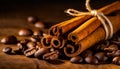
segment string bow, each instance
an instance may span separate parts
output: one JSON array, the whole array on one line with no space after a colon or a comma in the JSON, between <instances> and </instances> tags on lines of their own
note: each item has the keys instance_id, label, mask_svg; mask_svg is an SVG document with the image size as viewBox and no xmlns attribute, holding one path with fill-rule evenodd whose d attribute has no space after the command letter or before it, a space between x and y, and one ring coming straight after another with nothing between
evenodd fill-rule
<instances>
[{"instance_id":1,"label":"string bow","mask_svg":"<svg viewBox=\"0 0 120 69\"><path fill-rule=\"evenodd\" d=\"M108 39L111 38L113 36L113 26L111 22L102 12L98 12L97 10L92 10L90 5L90 0L86 0L85 6L86 6L86 9L88 10L88 12L81 12L74 9L67 9L66 13L68 13L69 15L72 15L72 16L91 15L91 16L97 16L97 17L101 22L103 26L106 34L106 36L105 39ZM109 28L110 28L110 32L109 32ZM107 25L109 25L107 26ZM109 26L109 28L108 27Z\"/></svg>"}]
</instances>

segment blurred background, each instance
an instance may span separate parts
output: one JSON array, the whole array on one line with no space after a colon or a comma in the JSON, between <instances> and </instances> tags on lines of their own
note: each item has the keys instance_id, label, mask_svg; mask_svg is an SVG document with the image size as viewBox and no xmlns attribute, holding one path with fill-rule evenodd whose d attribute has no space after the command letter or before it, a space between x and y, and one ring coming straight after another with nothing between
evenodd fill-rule
<instances>
[{"instance_id":1,"label":"blurred background","mask_svg":"<svg viewBox=\"0 0 120 69\"><path fill-rule=\"evenodd\" d=\"M13 27L11 28L16 27L14 28L19 27L28 27L27 22L27 17L30 16L38 16L40 20L46 23L47 26L48 24L50 28L50 26L68 19L72 18L73 17L69 15L64 12L66 9L71 8L82 11L86 11L85 6L85 0L1 0L0 3L0 28ZM111 3L117 0L91 0L90 5L91 3L92 8L97 9L101 7Z\"/></svg>"}]
</instances>

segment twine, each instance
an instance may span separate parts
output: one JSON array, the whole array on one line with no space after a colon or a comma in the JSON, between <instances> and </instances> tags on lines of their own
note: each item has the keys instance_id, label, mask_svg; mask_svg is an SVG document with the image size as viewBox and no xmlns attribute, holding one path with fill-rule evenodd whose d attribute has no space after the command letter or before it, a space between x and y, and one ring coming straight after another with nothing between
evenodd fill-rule
<instances>
[{"instance_id":1,"label":"twine","mask_svg":"<svg viewBox=\"0 0 120 69\"><path fill-rule=\"evenodd\" d=\"M72 9L67 9L66 13L68 13L70 15L75 16L88 15L97 16L97 17L101 22L104 28L106 36L105 39L108 39L112 37L113 35L113 26L111 22L102 12L98 12L97 10L92 10L90 4L90 0L86 0L86 1L85 5L87 10L89 11L87 12L82 12ZM107 27L107 23L109 27L109 28ZM110 31L109 33L109 29L110 28ZM105 23L105 21L106 21L106 22Z\"/></svg>"}]
</instances>

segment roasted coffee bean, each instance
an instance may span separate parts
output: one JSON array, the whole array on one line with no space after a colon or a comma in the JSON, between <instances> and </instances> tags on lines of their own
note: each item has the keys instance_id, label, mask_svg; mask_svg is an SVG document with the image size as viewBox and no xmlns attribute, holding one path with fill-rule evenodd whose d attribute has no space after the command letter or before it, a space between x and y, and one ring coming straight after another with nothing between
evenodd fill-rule
<instances>
[{"instance_id":1,"label":"roasted coffee bean","mask_svg":"<svg viewBox=\"0 0 120 69\"><path fill-rule=\"evenodd\" d=\"M104 48L105 51L113 51L118 50L118 46L115 44L111 44L108 48Z\"/></svg>"},{"instance_id":2,"label":"roasted coffee bean","mask_svg":"<svg viewBox=\"0 0 120 69\"><path fill-rule=\"evenodd\" d=\"M33 32L31 29L23 28L25 29L20 29L18 33L19 36L30 36L34 33Z\"/></svg>"},{"instance_id":3,"label":"roasted coffee bean","mask_svg":"<svg viewBox=\"0 0 120 69\"><path fill-rule=\"evenodd\" d=\"M24 50L28 49L27 44L29 41L28 39L24 39L26 40L21 40L17 45L19 48L20 49L24 51Z\"/></svg>"},{"instance_id":4,"label":"roasted coffee bean","mask_svg":"<svg viewBox=\"0 0 120 69\"><path fill-rule=\"evenodd\" d=\"M4 47L2 51L7 54L11 54L12 50L12 48L10 47L6 47L5 49Z\"/></svg>"},{"instance_id":5,"label":"roasted coffee bean","mask_svg":"<svg viewBox=\"0 0 120 69\"><path fill-rule=\"evenodd\" d=\"M89 56L85 58L85 62L91 64L98 64L98 59L94 56Z\"/></svg>"},{"instance_id":6,"label":"roasted coffee bean","mask_svg":"<svg viewBox=\"0 0 120 69\"><path fill-rule=\"evenodd\" d=\"M47 53L43 55L43 59L45 60L49 60L47 61L51 60L54 61L52 60L57 60L59 56L59 52L57 51L52 51L54 52Z\"/></svg>"},{"instance_id":7,"label":"roasted coffee bean","mask_svg":"<svg viewBox=\"0 0 120 69\"><path fill-rule=\"evenodd\" d=\"M40 42L40 41L42 37L42 36L37 35L33 35L30 39L31 41L36 42Z\"/></svg>"},{"instance_id":8,"label":"roasted coffee bean","mask_svg":"<svg viewBox=\"0 0 120 69\"><path fill-rule=\"evenodd\" d=\"M107 57L106 56L104 52L99 52L95 54L95 57L97 57L99 61L104 62L109 58Z\"/></svg>"},{"instance_id":9,"label":"roasted coffee bean","mask_svg":"<svg viewBox=\"0 0 120 69\"><path fill-rule=\"evenodd\" d=\"M90 50L86 50L82 53L81 54L82 57L92 56L93 54L94 53Z\"/></svg>"},{"instance_id":10,"label":"roasted coffee bean","mask_svg":"<svg viewBox=\"0 0 120 69\"><path fill-rule=\"evenodd\" d=\"M43 35L43 31L39 30L34 30L33 36L34 35L44 36Z\"/></svg>"},{"instance_id":11,"label":"roasted coffee bean","mask_svg":"<svg viewBox=\"0 0 120 69\"><path fill-rule=\"evenodd\" d=\"M43 37L47 36L48 34L47 33L43 33Z\"/></svg>"},{"instance_id":12,"label":"roasted coffee bean","mask_svg":"<svg viewBox=\"0 0 120 69\"><path fill-rule=\"evenodd\" d=\"M42 48L43 47L41 43L39 42L37 42L36 49Z\"/></svg>"},{"instance_id":13,"label":"roasted coffee bean","mask_svg":"<svg viewBox=\"0 0 120 69\"><path fill-rule=\"evenodd\" d=\"M39 21L34 24L34 25L36 28L40 28L41 29L45 28L45 25L43 24L44 23Z\"/></svg>"},{"instance_id":14,"label":"roasted coffee bean","mask_svg":"<svg viewBox=\"0 0 120 69\"><path fill-rule=\"evenodd\" d=\"M82 63L83 62L83 58L79 56L75 56L77 57L73 57L69 60L73 63Z\"/></svg>"},{"instance_id":15,"label":"roasted coffee bean","mask_svg":"<svg viewBox=\"0 0 120 69\"><path fill-rule=\"evenodd\" d=\"M21 40L20 43L25 44L26 44L31 41L28 39L23 39L25 40Z\"/></svg>"},{"instance_id":16,"label":"roasted coffee bean","mask_svg":"<svg viewBox=\"0 0 120 69\"><path fill-rule=\"evenodd\" d=\"M120 56L120 50L116 50L116 51L106 53L108 54L106 55L110 57L111 55L111 57Z\"/></svg>"},{"instance_id":17,"label":"roasted coffee bean","mask_svg":"<svg viewBox=\"0 0 120 69\"><path fill-rule=\"evenodd\" d=\"M36 47L36 43L34 42L28 42L27 45L28 48L35 48Z\"/></svg>"},{"instance_id":18,"label":"roasted coffee bean","mask_svg":"<svg viewBox=\"0 0 120 69\"><path fill-rule=\"evenodd\" d=\"M114 64L120 65L120 56L116 56L118 57L114 57L112 61Z\"/></svg>"},{"instance_id":19,"label":"roasted coffee bean","mask_svg":"<svg viewBox=\"0 0 120 69\"><path fill-rule=\"evenodd\" d=\"M36 51L36 49L35 48L32 48L28 49L24 51L24 55L28 57L34 57L34 55Z\"/></svg>"},{"instance_id":20,"label":"roasted coffee bean","mask_svg":"<svg viewBox=\"0 0 120 69\"><path fill-rule=\"evenodd\" d=\"M8 35L10 36L7 36L1 39L1 43L8 44L16 44L18 42L16 37L12 35Z\"/></svg>"},{"instance_id":21,"label":"roasted coffee bean","mask_svg":"<svg viewBox=\"0 0 120 69\"><path fill-rule=\"evenodd\" d=\"M23 55L22 49L18 49L20 48L13 50L15 54Z\"/></svg>"},{"instance_id":22,"label":"roasted coffee bean","mask_svg":"<svg viewBox=\"0 0 120 69\"><path fill-rule=\"evenodd\" d=\"M42 58L43 54L48 53L49 52L48 48L39 48L34 55L36 58Z\"/></svg>"},{"instance_id":23,"label":"roasted coffee bean","mask_svg":"<svg viewBox=\"0 0 120 69\"><path fill-rule=\"evenodd\" d=\"M38 17L34 16L29 16L27 20L28 20L28 22L33 24L37 22L39 20Z\"/></svg>"}]
</instances>

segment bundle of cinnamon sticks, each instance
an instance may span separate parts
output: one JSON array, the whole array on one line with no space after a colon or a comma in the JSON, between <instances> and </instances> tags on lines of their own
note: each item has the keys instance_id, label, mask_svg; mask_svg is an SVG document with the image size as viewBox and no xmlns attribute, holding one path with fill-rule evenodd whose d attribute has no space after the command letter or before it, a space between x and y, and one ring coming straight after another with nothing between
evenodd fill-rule
<instances>
[{"instance_id":1,"label":"bundle of cinnamon sticks","mask_svg":"<svg viewBox=\"0 0 120 69\"><path fill-rule=\"evenodd\" d=\"M85 50L89 48L100 41L105 39L105 31L102 25L101 24L100 19L99 21L97 17L95 17L89 15L85 15L81 16L75 17L69 20L65 21L64 21L53 26L49 29L49 35L44 36L41 40L42 46L48 48L53 48L59 50L57 49L63 50L64 54L69 57L77 56L78 55ZM120 10L120 2L118 1L117 1L113 3L103 7L98 10L99 12L103 12L106 16L107 15L115 11ZM111 21L113 26L114 33L115 33L120 29L119 25L120 27L120 21L119 23L117 22Z\"/></svg>"}]
</instances>

